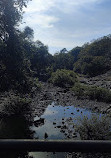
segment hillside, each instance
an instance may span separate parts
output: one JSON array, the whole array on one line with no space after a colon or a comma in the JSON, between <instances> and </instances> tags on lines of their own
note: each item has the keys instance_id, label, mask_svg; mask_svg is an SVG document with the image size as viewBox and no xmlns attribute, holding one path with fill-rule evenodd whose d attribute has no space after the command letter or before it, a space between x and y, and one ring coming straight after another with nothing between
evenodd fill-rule
<instances>
[{"instance_id":1,"label":"hillside","mask_svg":"<svg viewBox=\"0 0 111 158\"><path fill-rule=\"evenodd\" d=\"M93 77L98 75L103 74L111 69L111 35L107 35L109 36L105 36L90 43L85 44L81 47L76 47L72 49L72 50L67 53L62 53L60 50L60 53L54 55L54 62L53 66L54 70L61 69L68 69L73 70L77 73L83 74L88 76Z\"/></svg>"}]
</instances>

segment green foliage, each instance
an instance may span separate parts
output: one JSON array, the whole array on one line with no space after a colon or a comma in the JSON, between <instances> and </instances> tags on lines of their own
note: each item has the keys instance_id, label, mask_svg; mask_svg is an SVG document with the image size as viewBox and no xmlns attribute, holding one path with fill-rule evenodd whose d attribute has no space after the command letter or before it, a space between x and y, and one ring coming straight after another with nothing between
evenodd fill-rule
<instances>
[{"instance_id":1,"label":"green foliage","mask_svg":"<svg viewBox=\"0 0 111 158\"><path fill-rule=\"evenodd\" d=\"M72 70L73 68L74 58L68 53L56 53L53 58L54 59L53 66L54 71L56 71L58 69L67 69Z\"/></svg>"},{"instance_id":2,"label":"green foliage","mask_svg":"<svg viewBox=\"0 0 111 158\"><path fill-rule=\"evenodd\" d=\"M48 79L47 69L49 66L50 68L53 61L53 58L51 54L48 53L48 47L43 44L42 42L38 41L35 42L31 42L33 43L27 42L25 42L25 48L27 51L27 56L30 61L31 65L31 69L34 73L34 76L39 78L40 80L45 81Z\"/></svg>"},{"instance_id":3,"label":"green foliage","mask_svg":"<svg viewBox=\"0 0 111 158\"><path fill-rule=\"evenodd\" d=\"M70 51L69 52L69 53L72 57L74 61L74 64L78 59L78 58L80 51L84 48L80 47L76 47L74 48Z\"/></svg>"},{"instance_id":4,"label":"green foliage","mask_svg":"<svg viewBox=\"0 0 111 158\"><path fill-rule=\"evenodd\" d=\"M30 79L31 85L31 87L33 87L39 90L41 89L41 83L40 83L38 78L32 78Z\"/></svg>"},{"instance_id":5,"label":"green foliage","mask_svg":"<svg viewBox=\"0 0 111 158\"><path fill-rule=\"evenodd\" d=\"M88 89L87 95L89 95L90 99L97 99L97 101L100 101L111 102L111 91L107 89L98 87L92 87Z\"/></svg>"},{"instance_id":6,"label":"green foliage","mask_svg":"<svg viewBox=\"0 0 111 158\"><path fill-rule=\"evenodd\" d=\"M87 116L86 118L84 115L84 118L80 120L80 124L77 125L76 129L77 133L78 131L82 140L110 140L111 138L111 126L110 119L108 119L108 118L104 116L105 117L101 117L93 115L89 120Z\"/></svg>"},{"instance_id":7,"label":"green foliage","mask_svg":"<svg viewBox=\"0 0 111 158\"><path fill-rule=\"evenodd\" d=\"M29 40L29 41L33 39L34 35L34 33L33 29L29 28L31 27L26 26L23 32L23 35L25 39Z\"/></svg>"},{"instance_id":8,"label":"green foliage","mask_svg":"<svg viewBox=\"0 0 111 158\"><path fill-rule=\"evenodd\" d=\"M70 87L74 85L75 83L76 81L77 83L77 76L73 71L69 70L61 69L62 70L57 70L57 71L52 73L50 80L49 78L49 82L50 82L55 85L58 86L66 88L64 87Z\"/></svg>"},{"instance_id":9,"label":"green foliage","mask_svg":"<svg viewBox=\"0 0 111 158\"><path fill-rule=\"evenodd\" d=\"M94 86L87 86L83 84L77 83L71 88L72 92L73 90L76 96L77 95L79 97L83 97L81 96L86 97L87 97L92 100L94 100L106 102L111 102L111 91L107 89Z\"/></svg>"},{"instance_id":10,"label":"green foliage","mask_svg":"<svg viewBox=\"0 0 111 158\"><path fill-rule=\"evenodd\" d=\"M110 47L111 43L111 36L108 36L104 37L93 42L93 43L85 45L81 50L78 56L78 60L74 64L74 71L80 73L91 76L92 78L92 76L96 76L106 72L110 69L111 69L111 51Z\"/></svg>"},{"instance_id":11,"label":"green foliage","mask_svg":"<svg viewBox=\"0 0 111 158\"><path fill-rule=\"evenodd\" d=\"M75 84L71 89L75 94L75 95L79 97L84 96L86 96L86 91L87 93L88 87L84 85L83 85L78 82L79 83L75 83Z\"/></svg>"},{"instance_id":12,"label":"green foliage","mask_svg":"<svg viewBox=\"0 0 111 158\"><path fill-rule=\"evenodd\" d=\"M0 1L1 8L0 25L1 25L0 30L0 82L0 91L6 91L10 89L15 89L20 92L25 93L29 91L30 91L33 86L38 87L39 87L39 85L38 81L34 81L36 80L31 78L35 77L39 77L46 73L46 69L49 65L50 67L51 56L48 52L48 47L43 44L42 42L38 41L34 42L32 41L34 33L32 29L27 26L21 33L18 29L19 23L21 22L23 13L23 7L26 7L27 3L29 0L12 0L6 1L8 0L4 1Z\"/></svg>"},{"instance_id":13,"label":"green foliage","mask_svg":"<svg viewBox=\"0 0 111 158\"><path fill-rule=\"evenodd\" d=\"M6 98L2 101L1 106L3 108L0 114L1 116L5 116L16 115L24 114L28 111L30 110L30 106L31 100L30 98L23 96L25 97L18 95L20 94L15 94L10 92Z\"/></svg>"},{"instance_id":14,"label":"green foliage","mask_svg":"<svg viewBox=\"0 0 111 158\"><path fill-rule=\"evenodd\" d=\"M61 69L74 70L75 72L90 76L96 76L104 73L111 69L111 51L110 47L111 43L111 35L109 35L102 38L96 40L91 43L84 44L82 47L76 47L71 50L68 52L67 53L65 48L60 51L60 52L55 54L53 58L53 70L56 71L57 69Z\"/></svg>"},{"instance_id":15,"label":"green foliage","mask_svg":"<svg viewBox=\"0 0 111 158\"><path fill-rule=\"evenodd\" d=\"M27 78L29 70L29 67L28 62L25 56L26 50L24 50L23 43L24 39L22 38L21 33L18 29L18 25L21 21L23 12L23 7L26 7L28 0L8 0L10 1L4 0L5 1L0 0L0 24L0 61L1 65L0 76L1 80L0 85L0 89L1 91L5 91L14 87L16 87L16 89L20 84L20 88L18 89L24 89L24 85L29 82L27 82ZM27 91L28 89L28 85L25 87L25 90L27 86Z\"/></svg>"}]
</instances>

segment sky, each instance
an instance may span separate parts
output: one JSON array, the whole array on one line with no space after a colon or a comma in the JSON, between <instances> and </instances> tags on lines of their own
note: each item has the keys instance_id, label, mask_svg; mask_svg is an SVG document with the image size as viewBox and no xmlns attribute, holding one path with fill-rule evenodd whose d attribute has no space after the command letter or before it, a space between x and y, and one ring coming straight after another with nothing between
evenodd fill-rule
<instances>
[{"instance_id":1,"label":"sky","mask_svg":"<svg viewBox=\"0 0 111 158\"><path fill-rule=\"evenodd\" d=\"M28 26L32 28L34 31L34 40L39 40L49 47L49 51L52 55L53 54L59 51L64 48L68 49L66 50L70 50L73 48L77 46L81 46L85 43L101 37L105 35L111 34L111 0L33 0L28 3L28 7L23 10L25 11L24 15L22 27Z\"/></svg>"}]
</instances>

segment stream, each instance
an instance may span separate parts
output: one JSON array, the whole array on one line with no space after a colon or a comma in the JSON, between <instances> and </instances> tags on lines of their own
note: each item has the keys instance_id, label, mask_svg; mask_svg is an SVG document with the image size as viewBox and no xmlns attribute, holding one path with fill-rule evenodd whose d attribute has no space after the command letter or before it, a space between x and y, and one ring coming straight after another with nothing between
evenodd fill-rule
<instances>
[{"instance_id":1,"label":"stream","mask_svg":"<svg viewBox=\"0 0 111 158\"><path fill-rule=\"evenodd\" d=\"M102 115L103 114L99 114L89 111L88 109L84 109L79 107L69 106L61 106L54 102L52 102L46 109L43 115L39 116L41 117L36 116L34 119L34 123L30 128L33 132L34 130L34 137L35 139L58 140L79 140L80 138L79 133L76 133L74 128L77 123L78 125L79 120L80 120L85 116L89 118L93 115L95 115L101 117ZM68 153L50 153L36 152L32 152L28 154L34 157L32 158L41 158L39 157L48 158L46 157L53 158L65 158L67 154ZM38 125L39 123L39 127Z\"/></svg>"},{"instance_id":2,"label":"stream","mask_svg":"<svg viewBox=\"0 0 111 158\"><path fill-rule=\"evenodd\" d=\"M3 139L9 138L11 139L13 138L18 139L38 139L42 140L46 139L47 140L76 140L80 139L79 133L75 132L75 127L84 116L86 116L89 118L93 115L100 116L101 118L102 114L92 112L92 111L78 107L72 106L65 106L59 105L55 102L52 102L52 103L48 105L44 112L40 117L36 116L33 119L33 123L31 123L22 116L13 116L9 118L1 119L0 122L0 138ZM33 152L29 152L31 153L26 153L22 154L22 158L26 158L26 155L35 158L61 158L65 158L67 155L67 153L59 153ZM8 153L8 157L5 153L0 154L2 157L7 158L16 158L20 157L20 152L9 155L11 154Z\"/></svg>"}]
</instances>

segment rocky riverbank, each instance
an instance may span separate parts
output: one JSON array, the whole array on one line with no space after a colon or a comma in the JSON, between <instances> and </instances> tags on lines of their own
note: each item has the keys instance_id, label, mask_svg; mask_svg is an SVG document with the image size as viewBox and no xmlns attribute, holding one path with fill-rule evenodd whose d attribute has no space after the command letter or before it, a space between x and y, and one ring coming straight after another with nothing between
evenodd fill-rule
<instances>
[{"instance_id":1,"label":"rocky riverbank","mask_svg":"<svg viewBox=\"0 0 111 158\"><path fill-rule=\"evenodd\" d=\"M51 84L47 83L42 83L41 91L40 91L36 93L31 106L34 108L32 109L34 114L40 116L43 112L44 114L45 109L48 105L50 103L54 101L55 102L59 105L65 106L69 106L73 105L77 107L80 107L87 108L96 112L98 112L110 114L111 112L111 104L100 102L89 100L85 98L81 99L78 99L73 92L68 90L69 89L63 89L59 87L55 87Z\"/></svg>"},{"instance_id":2,"label":"rocky riverbank","mask_svg":"<svg viewBox=\"0 0 111 158\"><path fill-rule=\"evenodd\" d=\"M68 106L72 106L87 108L94 111L95 112L99 112L104 113L111 114L111 104L109 103L98 102L95 100L87 100L89 99L82 97L84 98L78 99L78 98L74 93L73 91L70 91L66 88L64 88L56 87L49 83L41 83L41 89L34 92L35 93L30 94L30 96L33 96L33 98L30 98L29 95L25 95L24 98L22 95L22 101L22 102L26 104L26 101L29 97L31 101L30 107L31 113L35 116L41 116L44 112L47 106L54 101L57 105ZM21 103L21 100L19 100L19 97L21 97L16 94L13 92L5 92L5 93L0 95L0 114L2 114L3 110L5 114L11 115L9 114L8 113L8 109L6 112L3 108L7 106L7 110L8 108L9 110L8 105L10 106L11 105L9 112L11 112L11 107L13 111L13 107L12 104L17 104L17 98ZM22 107L23 109L23 106Z\"/></svg>"},{"instance_id":3,"label":"rocky riverbank","mask_svg":"<svg viewBox=\"0 0 111 158\"><path fill-rule=\"evenodd\" d=\"M100 75L99 75L95 77L90 78L86 77L80 75L79 80L80 82L90 86L95 86L108 89L111 90L111 71L108 71L107 73Z\"/></svg>"}]
</instances>

